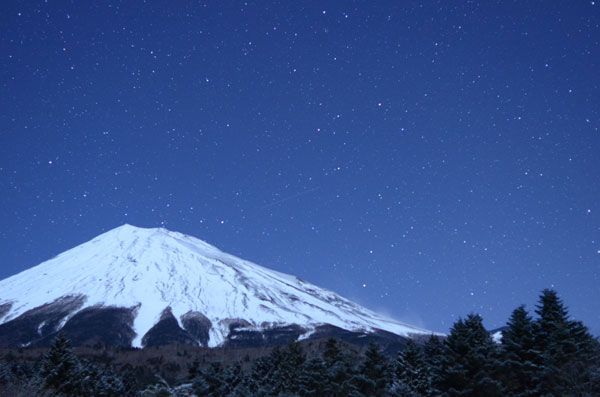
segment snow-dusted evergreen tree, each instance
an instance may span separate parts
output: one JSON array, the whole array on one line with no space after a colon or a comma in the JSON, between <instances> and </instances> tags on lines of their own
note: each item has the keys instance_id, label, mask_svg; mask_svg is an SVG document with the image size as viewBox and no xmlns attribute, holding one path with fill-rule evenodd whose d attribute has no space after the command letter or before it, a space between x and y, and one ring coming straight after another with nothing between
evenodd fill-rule
<instances>
[{"instance_id":1,"label":"snow-dusted evergreen tree","mask_svg":"<svg viewBox=\"0 0 600 397\"><path fill-rule=\"evenodd\" d=\"M140 380L134 371L128 363L120 372L119 377L123 385L123 395L127 396L131 396L136 395L138 391L142 389L142 386Z\"/></svg>"},{"instance_id":2,"label":"snow-dusted evergreen tree","mask_svg":"<svg viewBox=\"0 0 600 397\"><path fill-rule=\"evenodd\" d=\"M200 361L198 357L196 357L190 366L189 364L188 367L188 379L191 380L197 377L197 376L201 374Z\"/></svg>"},{"instance_id":3,"label":"snow-dusted evergreen tree","mask_svg":"<svg viewBox=\"0 0 600 397\"><path fill-rule=\"evenodd\" d=\"M236 386L231 392L228 396L229 397L245 397L253 395L245 382L241 382L236 385Z\"/></svg>"},{"instance_id":4,"label":"snow-dusted evergreen tree","mask_svg":"<svg viewBox=\"0 0 600 397\"><path fill-rule=\"evenodd\" d=\"M502 332L502 343L501 347L502 359L500 366L501 379L506 392L513 395L524 396L534 396L539 395L539 384L537 381L542 362L540 352L535 349L535 339L533 323L524 306L521 306L514 310L507 324L508 328Z\"/></svg>"},{"instance_id":5,"label":"snow-dusted evergreen tree","mask_svg":"<svg viewBox=\"0 0 600 397\"><path fill-rule=\"evenodd\" d=\"M303 364L306 360L306 356L298 343L291 343L282 353L281 359L272 376L272 383L276 394L293 395L298 392L298 382L302 369Z\"/></svg>"},{"instance_id":6,"label":"snow-dusted evergreen tree","mask_svg":"<svg viewBox=\"0 0 600 397\"><path fill-rule=\"evenodd\" d=\"M244 385L251 394L249 395L263 395L267 396L273 394L272 387L269 381L272 379L272 375L276 368L282 360L282 354L279 348L274 348L268 356L258 358L253 364L251 370L244 379Z\"/></svg>"},{"instance_id":7,"label":"snow-dusted evergreen tree","mask_svg":"<svg viewBox=\"0 0 600 397\"><path fill-rule=\"evenodd\" d=\"M428 367L425 361L423 353L421 350L412 340L408 340L402 351L396 356L394 372L396 381L405 386L402 387L403 393L407 393L417 395L429 395L433 393L431 386L431 378ZM395 385L396 389L400 389L400 385Z\"/></svg>"},{"instance_id":8,"label":"snow-dusted evergreen tree","mask_svg":"<svg viewBox=\"0 0 600 397\"><path fill-rule=\"evenodd\" d=\"M10 351L0 359L0 385L4 385L26 383L30 383L30 382L37 370L30 362L26 362L19 360Z\"/></svg>"},{"instance_id":9,"label":"snow-dusted evergreen tree","mask_svg":"<svg viewBox=\"0 0 600 397\"><path fill-rule=\"evenodd\" d=\"M70 343L63 332L60 332L57 337L53 341L49 350L44 357L39 373L39 385L42 390L51 392L55 394L76 395L80 394L80 385L82 368L70 345Z\"/></svg>"},{"instance_id":10,"label":"snow-dusted evergreen tree","mask_svg":"<svg viewBox=\"0 0 600 397\"><path fill-rule=\"evenodd\" d=\"M1 361L0 362L0 384L7 384L13 382L13 376L8 364L3 360Z\"/></svg>"},{"instance_id":11,"label":"snow-dusted evergreen tree","mask_svg":"<svg viewBox=\"0 0 600 397\"><path fill-rule=\"evenodd\" d=\"M302 370L302 366L306 358L300 346L296 343L292 343L284 350L277 348L273 349L269 355L256 360L250 372L244 380L244 386L254 395L262 395L266 396L279 395L286 395L296 393L299 386L298 381Z\"/></svg>"},{"instance_id":12,"label":"snow-dusted evergreen tree","mask_svg":"<svg viewBox=\"0 0 600 397\"><path fill-rule=\"evenodd\" d=\"M177 386L170 386L169 383L159 376L157 376L158 382L145 388L144 390L140 391L137 395L141 397L196 397L190 383Z\"/></svg>"},{"instance_id":13,"label":"snow-dusted evergreen tree","mask_svg":"<svg viewBox=\"0 0 600 397\"><path fill-rule=\"evenodd\" d=\"M441 393L440 387L442 382L441 374L443 363L443 358L445 350L445 347L440 338L433 335L432 334L423 347L423 352L424 360L427 366L428 372L430 376L432 391L433 396Z\"/></svg>"},{"instance_id":14,"label":"snow-dusted evergreen tree","mask_svg":"<svg viewBox=\"0 0 600 397\"><path fill-rule=\"evenodd\" d=\"M495 377L495 372L498 368L497 347L484 327L480 316L471 314L465 320L459 319L452 328L449 336L445 341L445 350L442 362L440 389L451 396L469 395L474 396L503 396L500 382Z\"/></svg>"},{"instance_id":15,"label":"snow-dusted evergreen tree","mask_svg":"<svg viewBox=\"0 0 600 397\"><path fill-rule=\"evenodd\" d=\"M335 397L340 396L346 396L350 393L351 386L350 382L355 372L352 360L345 354L341 350L336 339L331 338L326 342L325 349L322 355L326 369L326 374L328 385L331 391L330 395Z\"/></svg>"},{"instance_id":16,"label":"snow-dusted evergreen tree","mask_svg":"<svg viewBox=\"0 0 600 397\"><path fill-rule=\"evenodd\" d=\"M99 382L96 387L96 391L93 396L119 397L125 395L125 388L123 383L120 378L110 371L102 369Z\"/></svg>"},{"instance_id":17,"label":"snow-dusted evergreen tree","mask_svg":"<svg viewBox=\"0 0 600 397\"><path fill-rule=\"evenodd\" d=\"M315 357L303 363L302 370L298 378L298 385L297 394L300 396L312 396L316 397L321 396L331 396L335 395L335 391L328 380L327 375L327 368L323 360L319 357Z\"/></svg>"},{"instance_id":18,"label":"snow-dusted evergreen tree","mask_svg":"<svg viewBox=\"0 0 600 397\"><path fill-rule=\"evenodd\" d=\"M172 396L172 389L168 383L164 379L160 378L158 382L154 384L148 386L144 389L139 392L140 397L168 397Z\"/></svg>"},{"instance_id":19,"label":"snow-dusted evergreen tree","mask_svg":"<svg viewBox=\"0 0 600 397\"><path fill-rule=\"evenodd\" d=\"M594 380L594 370L598 367L597 342L590 334L582 323L570 319L566 308L556 292L546 288L542 293L536 312L539 317L534 326L535 334L535 347L541 353L543 364L538 379L541 393L546 394L563 395L572 393L575 385L600 392L600 386Z\"/></svg>"},{"instance_id":20,"label":"snow-dusted evergreen tree","mask_svg":"<svg viewBox=\"0 0 600 397\"><path fill-rule=\"evenodd\" d=\"M224 392L228 387L225 380L224 371L220 364L221 363L212 363L208 367L200 372L200 374L193 379L193 388L195 393L200 396L219 396L224 395Z\"/></svg>"},{"instance_id":21,"label":"snow-dusted evergreen tree","mask_svg":"<svg viewBox=\"0 0 600 397\"><path fill-rule=\"evenodd\" d=\"M30 363L20 361L11 353L6 353L0 360L0 396L8 395L23 396L33 395L37 392L35 386L31 385L30 381L34 373L34 369Z\"/></svg>"},{"instance_id":22,"label":"snow-dusted evergreen tree","mask_svg":"<svg viewBox=\"0 0 600 397\"><path fill-rule=\"evenodd\" d=\"M366 396L383 396L392 380L392 374L388 359L381 353L377 344L371 342L365 353L365 357L351 381L354 391L349 395Z\"/></svg>"},{"instance_id":23,"label":"snow-dusted evergreen tree","mask_svg":"<svg viewBox=\"0 0 600 397\"><path fill-rule=\"evenodd\" d=\"M81 368L79 378L79 395L83 397L88 396L92 397L96 396L113 397L117 397L125 395L125 388L120 378L110 371L106 369L101 369L89 362L84 360L80 360L80 366Z\"/></svg>"},{"instance_id":24,"label":"snow-dusted evergreen tree","mask_svg":"<svg viewBox=\"0 0 600 397\"><path fill-rule=\"evenodd\" d=\"M244 375L241 368L240 364L236 363L227 367L222 373L223 383L227 385L227 388L223 391L228 395L234 391L238 385L242 383Z\"/></svg>"}]
</instances>

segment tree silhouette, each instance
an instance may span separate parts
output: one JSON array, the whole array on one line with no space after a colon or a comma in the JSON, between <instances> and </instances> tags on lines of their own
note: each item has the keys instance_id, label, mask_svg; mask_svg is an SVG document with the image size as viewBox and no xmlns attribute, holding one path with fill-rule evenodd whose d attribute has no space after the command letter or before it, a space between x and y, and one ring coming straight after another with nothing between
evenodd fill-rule
<instances>
[{"instance_id":1,"label":"tree silhouette","mask_svg":"<svg viewBox=\"0 0 600 397\"><path fill-rule=\"evenodd\" d=\"M69 342L62 330L54 340L49 350L44 358L39 372L40 388L43 390L51 391L57 394L76 395L79 393L79 383L81 370L81 366L77 358L74 354Z\"/></svg>"},{"instance_id":2,"label":"tree silhouette","mask_svg":"<svg viewBox=\"0 0 600 397\"><path fill-rule=\"evenodd\" d=\"M495 372L498 366L498 355L497 348L490 336L483 326L481 316L470 314L465 320L459 319L452 328L450 334L445 342L445 353L442 359L441 382L441 389L452 396L456 395L487 396L503 396L500 382L495 377Z\"/></svg>"}]
</instances>

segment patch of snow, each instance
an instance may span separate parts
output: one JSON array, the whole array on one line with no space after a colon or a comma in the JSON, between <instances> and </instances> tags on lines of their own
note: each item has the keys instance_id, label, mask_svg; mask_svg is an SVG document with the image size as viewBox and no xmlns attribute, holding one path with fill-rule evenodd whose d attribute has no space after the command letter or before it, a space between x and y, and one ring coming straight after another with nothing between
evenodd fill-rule
<instances>
[{"instance_id":1,"label":"patch of snow","mask_svg":"<svg viewBox=\"0 0 600 397\"><path fill-rule=\"evenodd\" d=\"M502 331L497 331L491 335L492 339L495 343L500 344L502 343Z\"/></svg>"},{"instance_id":2,"label":"patch of snow","mask_svg":"<svg viewBox=\"0 0 600 397\"><path fill-rule=\"evenodd\" d=\"M316 332L316 327L313 327L306 332L300 335L297 340L298 341L306 340Z\"/></svg>"},{"instance_id":3,"label":"patch of snow","mask_svg":"<svg viewBox=\"0 0 600 397\"><path fill-rule=\"evenodd\" d=\"M46 323L46 321L43 321L38 325L37 330L38 335L42 336L42 329L43 327Z\"/></svg>"}]
</instances>

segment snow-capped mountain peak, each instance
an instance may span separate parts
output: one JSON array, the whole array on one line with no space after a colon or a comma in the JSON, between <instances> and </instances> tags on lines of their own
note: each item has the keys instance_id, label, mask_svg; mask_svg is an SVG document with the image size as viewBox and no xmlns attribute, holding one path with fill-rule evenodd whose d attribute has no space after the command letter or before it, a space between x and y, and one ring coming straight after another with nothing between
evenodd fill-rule
<instances>
[{"instance_id":1,"label":"snow-capped mountain peak","mask_svg":"<svg viewBox=\"0 0 600 397\"><path fill-rule=\"evenodd\" d=\"M174 318L182 331L205 327L208 335L198 343L213 346L222 345L231 334L233 324L256 330L293 325L301 327L306 338L318 325L326 324L352 331L368 332L377 329L404 336L415 334L431 334L431 332L397 322L362 307L328 290L314 286L296 277L274 271L225 253L213 246L193 237L161 228L145 229L126 224L103 234L32 268L0 281L0 326L37 313L54 302L71 302L69 308L59 311L58 328L77 318L92 308L127 308L131 314L134 346L143 346L145 338L161 319ZM38 334L47 325L47 319L38 325Z\"/></svg>"}]
</instances>

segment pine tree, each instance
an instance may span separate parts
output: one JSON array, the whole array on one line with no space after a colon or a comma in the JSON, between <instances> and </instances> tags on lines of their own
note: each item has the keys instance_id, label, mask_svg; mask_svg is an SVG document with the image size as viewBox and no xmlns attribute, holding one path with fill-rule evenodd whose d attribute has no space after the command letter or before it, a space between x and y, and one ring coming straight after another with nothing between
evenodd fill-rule
<instances>
[{"instance_id":1,"label":"pine tree","mask_svg":"<svg viewBox=\"0 0 600 397\"><path fill-rule=\"evenodd\" d=\"M39 373L40 383L40 387L42 390L54 392L55 394L74 395L80 394L80 382L81 366L70 345L70 343L63 332L60 332L53 342L48 352L44 357Z\"/></svg>"},{"instance_id":2,"label":"pine tree","mask_svg":"<svg viewBox=\"0 0 600 397\"><path fill-rule=\"evenodd\" d=\"M80 369L79 376L80 390L82 394L86 396L95 395L98 388L98 384L100 383L101 373L95 366L88 362L84 360L80 360Z\"/></svg>"},{"instance_id":3,"label":"pine tree","mask_svg":"<svg viewBox=\"0 0 600 397\"><path fill-rule=\"evenodd\" d=\"M243 382L238 383L235 387L231 392L228 397L245 397L253 395L248 386L246 382L246 381L245 377Z\"/></svg>"},{"instance_id":4,"label":"pine tree","mask_svg":"<svg viewBox=\"0 0 600 397\"><path fill-rule=\"evenodd\" d=\"M192 363L192 364L188 366L188 374L187 379L191 380L195 378L201 374L200 361L198 357L196 357Z\"/></svg>"},{"instance_id":5,"label":"pine tree","mask_svg":"<svg viewBox=\"0 0 600 397\"><path fill-rule=\"evenodd\" d=\"M426 364L428 373L430 374L431 388L432 386L431 394L436 395L441 394L442 375L441 377L443 365L443 359L445 352L445 347L440 338L433 335L432 334L425 344L423 348L424 360Z\"/></svg>"},{"instance_id":6,"label":"pine tree","mask_svg":"<svg viewBox=\"0 0 600 397\"><path fill-rule=\"evenodd\" d=\"M25 382L29 383L31 378L33 378L36 371L34 367L28 362L19 361L10 351L0 359L0 385L16 384Z\"/></svg>"},{"instance_id":7,"label":"pine tree","mask_svg":"<svg viewBox=\"0 0 600 397\"><path fill-rule=\"evenodd\" d=\"M495 377L495 371L498 365L497 356L497 349L489 334L483 326L481 316L470 314L465 320L459 319L452 328L450 334L444 343L446 347L442 362L441 381L441 389L451 396L465 395L490 397L503 395L500 382Z\"/></svg>"},{"instance_id":8,"label":"pine tree","mask_svg":"<svg viewBox=\"0 0 600 397\"><path fill-rule=\"evenodd\" d=\"M297 394L300 396L309 396L313 397L334 395L335 391L328 382L326 371L327 369L323 360L319 357L316 357L304 363L301 371L298 377L298 389Z\"/></svg>"},{"instance_id":9,"label":"pine tree","mask_svg":"<svg viewBox=\"0 0 600 397\"><path fill-rule=\"evenodd\" d=\"M123 396L131 396L135 395L140 391L142 387L138 378L132 368L126 365L124 371L122 367L120 374L120 378L123 385Z\"/></svg>"},{"instance_id":10,"label":"pine tree","mask_svg":"<svg viewBox=\"0 0 600 397\"><path fill-rule=\"evenodd\" d=\"M244 386L250 393L250 395L259 395L270 396L275 394L274 389L274 382L273 375L283 359L283 354L280 349L277 347L272 350L268 356L258 358L253 364L250 373L243 379Z\"/></svg>"},{"instance_id":11,"label":"pine tree","mask_svg":"<svg viewBox=\"0 0 600 397\"><path fill-rule=\"evenodd\" d=\"M502 332L502 360L500 367L502 382L507 392L515 395L524 396L534 396L539 395L539 385L537 381L539 369L542 363L541 357L539 353L535 348L535 343L533 323L524 306L521 306L514 310L507 324L508 328Z\"/></svg>"},{"instance_id":12,"label":"pine tree","mask_svg":"<svg viewBox=\"0 0 600 397\"><path fill-rule=\"evenodd\" d=\"M327 340L323 354L323 358L328 366L331 366L331 363L338 361L342 357L342 353L338 346L337 339L331 338Z\"/></svg>"},{"instance_id":13,"label":"pine tree","mask_svg":"<svg viewBox=\"0 0 600 397\"><path fill-rule=\"evenodd\" d=\"M403 350L397 355L395 365L395 376L397 381L404 385L402 393L407 393L417 395L428 395L432 393L431 384L431 377L422 351L412 340L408 340ZM397 384L395 388L400 388Z\"/></svg>"},{"instance_id":14,"label":"pine tree","mask_svg":"<svg viewBox=\"0 0 600 397\"><path fill-rule=\"evenodd\" d=\"M205 369L201 371L199 375L194 378L193 385L194 392L198 395L203 396L220 396L221 391L225 388L224 381L223 370L219 362L214 362Z\"/></svg>"},{"instance_id":15,"label":"pine tree","mask_svg":"<svg viewBox=\"0 0 600 397\"><path fill-rule=\"evenodd\" d=\"M298 380L306 357L302 349L298 343L295 342L288 345L287 349L283 351L279 365L276 367L272 377L272 383L274 388L274 392L279 395L292 395L298 392Z\"/></svg>"},{"instance_id":16,"label":"pine tree","mask_svg":"<svg viewBox=\"0 0 600 397\"><path fill-rule=\"evenodd\" d=\"M325 349L323 353L323 358L326 370L325 375L326 373L327 382L331 391L330 396L336 397L349 395L351 388L350 382L355 373L352 361L348 356L343 353L339 347L336 339L330 338L326 343Z\"/></svg>"},{"instance_id":17,"label":"pine tree","mask_svg":"<svg viewBox=\"0 0 600 397\"><path fill-rule=\"evenodd\" d=\"M353 377L352 382L354 389L359 395L378 396L383 396L390 381L391 377L389 362L386 357L382 355L378 347L375 343L371 342L365 353L365 358L360 366L357 374Z\"/></svg>"},{"instance_id":18,"label":"pine tree","mask_svg":"<svg viewBox=\"0 0 600 397\"><path fill-rule=\"evenodd\" d=\"M152 385L148 385L145 389L139 392L139 397L171 397L176 395L174 388L169 385L161 376L157 376L158 382Z\"/></svg>"},{"instance_id":19,"label":"pine tree","mask_svg":"<svg viewBox=\"0 0 600 397\"><path fill-rule=\"evenodd\" d=\"M572 392L573 388L583 385L587 388L595 389L597 385L593 381L595 370L598 366L598 355L594 353L594 346L596 342L582 323L570 320L567 310L555 291L546 288L542 293L536 312L540 318L535 322L535 348L541 352L543 364L538 379L540 386L540 391L544 394L564 395Z\"/></svg>"},{"instance_id":20,"label":"pine tree","mask_svg":"<svg viewBox=\"0 0 600 397\"><path fill-rule=\"evenodd\" d=\"M570 380L570 383L576 385L575 391L580 395L600 395L600 344L597 339L592 336L584 325L578 321L572 321L571 328L571 334L575 340L577 345L577 356L564 370L565 377Z\"/></svg>"},{"instance_id":21,"label":"pine tree","mask_svg":"<svg viewBox=\"0 0 600 397\"><path fill-rule=\"evenodd\" d=\"M0 360L0 396L35 396L39 394L35 382L33 382L36 370L29 362L18 360L13 354L9 352Z\"/></svg>"},{"instance_id":22,"label":"pine tree","mask_svg":"<svg viewBox=\"0 0 600 397\"><path fill-rule=\"evenodd\" d=\"M13 382L14 380L12 372L8 364L4 362L0 361L0 385L5 385Z\"/></svg>"},{"instance_id":23,"label":"pine tree","mask_svg":"<svg viewBox=\"0 0 600 397\"><path fill-rule=\"evenodd\" d=\"M273 349L267 357L262 357L256 360L249 375L244 378L243 385L245 389L249 390L252 395L277 396L292 395L298 392L300 385L299 380L306 357L302 349L298 343L292 343L284 350L277 348Z\"/></svg>"}]
</instances>

